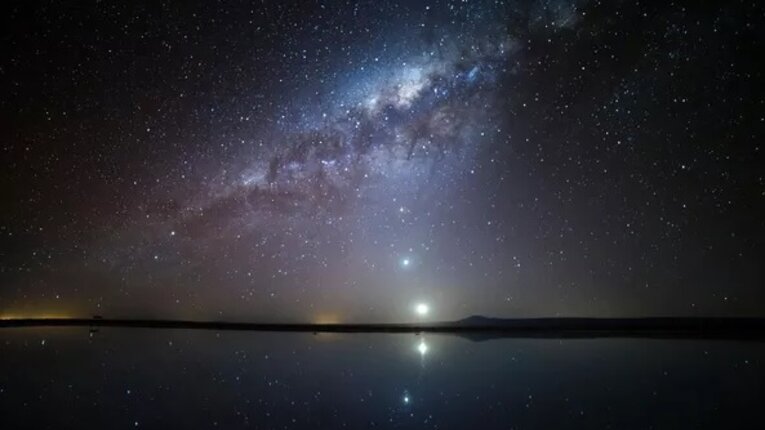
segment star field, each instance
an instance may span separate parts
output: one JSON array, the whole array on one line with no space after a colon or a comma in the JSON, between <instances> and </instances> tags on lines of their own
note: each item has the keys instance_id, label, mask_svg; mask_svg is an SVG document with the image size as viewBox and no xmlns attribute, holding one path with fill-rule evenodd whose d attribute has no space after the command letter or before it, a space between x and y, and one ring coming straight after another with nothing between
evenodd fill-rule
<instances>
[{"instance_id":1,"label":"star field","mask_svg":"<svg viewBox=\"0 0 765 430\"><path fill-rule=\"evenodd\" d=\"M0 231L0 311L5 316L47 314L289 321L407 321L419 318L411 309L421 305L432 320L458 319L468 315L532 316L762 315L765 194L761 141L765 116L762 83L763 7L754 3L539 1L206 2L143 4L12 4L3 15L0 108L3 132Z\"/></svg>"}]
</instances>

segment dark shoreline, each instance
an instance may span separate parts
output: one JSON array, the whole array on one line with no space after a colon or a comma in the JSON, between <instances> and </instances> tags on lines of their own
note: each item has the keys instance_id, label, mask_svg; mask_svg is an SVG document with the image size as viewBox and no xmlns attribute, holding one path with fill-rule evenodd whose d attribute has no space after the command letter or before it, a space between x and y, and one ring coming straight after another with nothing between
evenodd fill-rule
<instances>
[{"instance_id":1,"label":"dark shoreline","mask_svg":"<svg viewBox=\"0 0 765 430\"><path fill-rule=\"evenodd\" d=\"M622 318L618 319L590 318L501 319L478 317L471 317L460 321L422 324L351 324L263 323L173 320L76 318L24 319L12 319L0 320L0 328L25 327L110 327L219 330L285 332L341 333L439 333L465 335L471 337L547 337L557 338L576 337L641 337L664 338L709 338L765 340L765 318Z\"/></svg>"}]
</instances>

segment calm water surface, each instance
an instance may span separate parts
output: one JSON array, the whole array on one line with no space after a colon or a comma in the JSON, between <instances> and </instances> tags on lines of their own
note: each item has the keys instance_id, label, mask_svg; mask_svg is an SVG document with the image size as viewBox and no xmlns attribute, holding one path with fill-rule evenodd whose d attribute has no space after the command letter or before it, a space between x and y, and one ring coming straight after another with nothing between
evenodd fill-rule
<instances>
[{"instance_id":1,"label":"calm water surface","mask_svg":"<svg viewBox=\"0 0 765 430\"><path fill-rule=\"evenodd\" d=\"M757 342L636 339L471 339L452 335L263 333L105 328L91 334L86 328L0 328L0 428L176 428L349 429L380 428L489 429L601 428L623 429L732 428L762 428L765 405L765 343Z\"/></svg>"}]
</instances>

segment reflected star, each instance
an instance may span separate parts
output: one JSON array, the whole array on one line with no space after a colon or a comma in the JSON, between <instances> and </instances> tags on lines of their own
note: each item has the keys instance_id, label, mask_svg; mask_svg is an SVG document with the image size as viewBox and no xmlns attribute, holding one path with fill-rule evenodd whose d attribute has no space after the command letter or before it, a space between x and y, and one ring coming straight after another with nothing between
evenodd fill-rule
<instances>
[{"instance_id":1,"label":"reflected star","mask_svg":"<svg viewBox=\"0 0 765 430\"><path fill-rule=\"evenodd\" d=\"M428 351L428 347L424 340L421 340L417 347L417 349L421 356L424 356Z\"/></svg>"}]
</instances>

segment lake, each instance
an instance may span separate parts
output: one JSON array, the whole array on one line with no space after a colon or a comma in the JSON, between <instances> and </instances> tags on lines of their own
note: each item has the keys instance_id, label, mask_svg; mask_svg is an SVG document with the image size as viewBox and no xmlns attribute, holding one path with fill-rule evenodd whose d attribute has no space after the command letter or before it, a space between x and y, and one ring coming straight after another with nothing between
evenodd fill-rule
<instances>
[{"instance_id":1,"label":"lake","mask_svg":"<svg viewBox=\"0 0 765 430\"><path fill-rule=\"evenodd\" d=\"M475 339L449 334L329 334L125 328L102 328L94 333L83 327L63 328L0 328L0 428L179 428L346 429L382 428L479 429L595 428L600 429L761 428L765 395L765 342L751 341L664 339L555 339L501 338Z\"/></svg>"}]
</instances>

